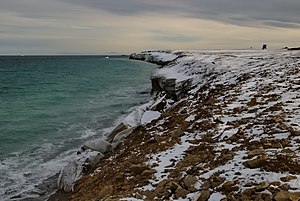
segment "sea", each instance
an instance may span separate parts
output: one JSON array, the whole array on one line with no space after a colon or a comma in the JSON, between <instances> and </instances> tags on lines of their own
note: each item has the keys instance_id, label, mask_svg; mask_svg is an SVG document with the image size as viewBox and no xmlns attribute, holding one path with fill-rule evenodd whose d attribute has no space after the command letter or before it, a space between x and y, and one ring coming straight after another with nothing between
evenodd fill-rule
<instances>
[{"instance_id":1,"label":"sea","mask_svg":"<svg viewBox=\"0 0 300 201\"><path fill-rule=\"evenodd\" d=\"M144 62L130 60L125 56L0 56L0 200L34 200L45 199L56 187L55 183L59 172L72 158L84 143L89 140L105 136L112 128L139 105L149 101L151 84L149 78L155 66Z\"/></svg>"}]
</instances>

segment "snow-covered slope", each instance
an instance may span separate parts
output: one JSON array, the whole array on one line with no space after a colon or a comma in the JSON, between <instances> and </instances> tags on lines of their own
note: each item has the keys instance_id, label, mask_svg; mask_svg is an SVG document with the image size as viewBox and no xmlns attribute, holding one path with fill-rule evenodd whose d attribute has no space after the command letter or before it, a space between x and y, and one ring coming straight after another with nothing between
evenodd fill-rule
<instances>
[{"instance_id":1,"label":"snow-covered slope","mask_svg":"<svg viewBox=\"0 0 300 201\"><path fill-rule=\"evenodd\" d=\"M164 82L160 80L157 84L153 99L160 103L160 107L153 107L153 110L158 110L163 114L154 116L153 121L144 121L143 125L138 127L112 154L105 156L99 167L92 173L81 179L76 185L73 200L113 199L118 200L195 200L203 201L236 200L282 200L299 201L300 195L300 51L256 51L187 51L163 52L147 52L147 55L152 55L156 58L162 58L166 64L163 68L159 68L152 74L152 79L163 78ZM166 89L171 86L160 86L173 81L175 92L180 84L189 82L180 96L173 96Z\"/></svg>"}]
</instances>

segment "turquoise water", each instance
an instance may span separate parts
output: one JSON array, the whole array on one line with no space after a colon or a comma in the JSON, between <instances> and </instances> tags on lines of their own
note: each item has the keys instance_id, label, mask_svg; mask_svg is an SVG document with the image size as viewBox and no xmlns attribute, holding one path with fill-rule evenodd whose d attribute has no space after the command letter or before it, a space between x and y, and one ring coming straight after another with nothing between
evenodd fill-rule
<instances>
[{"instance_id":1,"label":"turquoise water","mask_svg":"<svg viewBox=\"0 0 300 201\"><path fill-rule=\"evenodd\" d=\"M44 57L0 57L0 192L0 200L4 200L31 189L42 180L58 172L68 161L77 150L86 140L104 135L120 118L128 113L132 107L140 104L149 98L150 83L149 79L153 66L145 63L129 60L125 57L112 57L108 59L103 57L89 56L56 56Z\"/></svg>"}]
</instances>

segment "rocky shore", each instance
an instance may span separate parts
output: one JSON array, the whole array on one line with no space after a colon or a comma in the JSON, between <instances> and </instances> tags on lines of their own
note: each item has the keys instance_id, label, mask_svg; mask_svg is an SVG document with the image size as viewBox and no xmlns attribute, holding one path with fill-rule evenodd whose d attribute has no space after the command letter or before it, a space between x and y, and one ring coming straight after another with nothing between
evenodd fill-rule
<instances>
[{"instance_id":1,"label":"rocky shore","mask_svg":"<svg viewBox=\"0 0 300 201\"><path fill-rule=\"evenodd\" d=\"M49 200L107 200L149 201L158 200L184 200L207 201L232 200L299 201L300 195L300 51L252 51L149 51L131 55L130 58L142 60L162 65L152 74L152 100L132 113L109 134L107 139L86 143L78 158L60 176L60 188L73 193L53 196Z\"/></svg>"}]
</instances>

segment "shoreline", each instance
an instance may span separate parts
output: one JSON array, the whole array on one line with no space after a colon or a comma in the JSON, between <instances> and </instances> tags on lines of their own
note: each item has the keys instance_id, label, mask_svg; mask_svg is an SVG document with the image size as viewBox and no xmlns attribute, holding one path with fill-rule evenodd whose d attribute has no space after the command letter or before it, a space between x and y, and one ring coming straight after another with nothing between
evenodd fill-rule
<instances>
[{"instance_id":1,"label":"shoreline","mask_svg":"<svg viewBox=\"0 0 300 201\"><path fill-rule=\"evenodd\" d=\"M105 142L105 146L107 141L116 143L112 147L116 147L129 135L140 125L149 123L154 120L160 116L160 114L151 112L151 114L143 115L148 111L153 111L148 109L151 107L157 107L158 103L159 105L161 101L155 102L149 93L149 101L139 106L134 106L135 109L133 111L123 118L119 117L119 123L112 127L112 131L102 138L101 138L99 143L101 147L104 140ZM162 64L166 65L168 63L177 58L177 56L171 56L164 54L152 55L146 55L142 58L137 55L133 54L129 56L129 59L138 60L144 61L150 63L155 64L159 67ZM49 201L68 200L71 196L73 192L67 192L62 189L57 188L53 191L47 196L47 200ZM107 156L106 149L108 149L108 155L112 151L109 147L105 147L101 151L105 152L99 154L105 154L100 158ZM121 135L117 141L118 142L114 142L114 139L120 132ZM152 86L151 93L153 96L153 90L157 90L153 85L152 81ZM89 150L94 150L89 147L85 147L82 151ZM126 129L130 129L130 133L123 133ZM87 167L92 170L87 171L87 172L92 171L96 168L94 167ZM57 176L58 181L60 176ZM149 77L150 81L152 76ZM86 171L83 175L86 175ZM80 178L74 181L80 180ZM96 160L92 158L91 160Z\"/></svg>"},{"instance_id":2,"label":"shoreline","mask_svg":"<svg viewBox=\"0 0 300 201\"><path fill-rule=\"evenodd\" d=\"M74 188L74 192L69 196L70 200L92 200L96 199L109 200L155 200L154 198L175 200L182 199L210 200L237 199L246 199L264 197L272 199L282 198L291 199L296 196L300 196L300 185L296 182L300 179L297 175L300 171L298 162L287 163L286 159L276 156L283 155L293 161L295 155L299 154L297 150L300 132L299 123L300 111L295 108L299 102L296 90L300 80L297 59L297 52L275 51L200 51L148 52L132 55L137 59L157 63L163 63L163 67L156 70L152 77L152 95L156 98L149 111L159 111L161 114L139 126L109 153L99 160L99 164L94 170L77 181ZM283 111L289 111L288 119ZM265 122L270 123L258 123L255 119ZM281 131L272 127L280 126ZM286 164L281 169L278 164Z\"/></svg>"}]
</instances>

